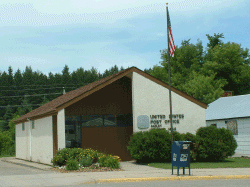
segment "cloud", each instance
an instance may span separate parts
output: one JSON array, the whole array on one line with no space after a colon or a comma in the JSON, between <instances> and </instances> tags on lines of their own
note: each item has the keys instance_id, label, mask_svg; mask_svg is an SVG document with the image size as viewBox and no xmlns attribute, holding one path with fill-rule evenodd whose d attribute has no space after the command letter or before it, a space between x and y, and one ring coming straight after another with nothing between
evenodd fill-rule
<instances>
[{"instance_id":1,"label":"cloud","mask_svg":"<svg viewBox=\"0 0 250 187\"><path fill-rule=\"evenodd\" d=\"M41 26L56 25L83 23L96 23L100 24L102 23L111 24L119 20L128 19L140 16L145 16L155 14L165 14L165 3L161 0L128 0L124 1L98 0L85 1L87 0L59 0L55 1L49 0L22 0L20 4L20 0L1 0L0 5L0 26L21 25ZM208 0L204 1L196 0L188 1L190 0L169 0L169 9L172 17L175 16L183 16L188 17L197 16L197 14L217 14L224 9L235 7L247 1L245 0L235 0L231 1L225 0Z\"/></svg>"},{"instance_id":2,"label":"cloud","mask_svg":"<svg viewBox=\"0 0 250 187\"><path fill-rule=\"evenodd\" d=\"M80 67L89 69L93 66L97 68L101 72L115 65L127 67L130 66L136 66L141 69L152 67L160 61L160 50L167 48L166 27L166 18L165 3L161 0L150 0L138 1L134 0L120 1L112 1L108 0L96 1L89 1L86 4L84 0L79 1L65 0L50 1L46 0L0 0L0 24L1 42L0 47L1 67L1 71L7 70L10 65L15 69L19 68L24 69L26 65L31 65L34 71L38 69L44 72L61 72L65 64L69 65L71 71L75 70ZM195 43L199 37L205 46L207 41L205 34L224 33L226 39L237 43L243 43L245 47L249 46L249 40L247 40L249 25L245 23L249 18L249 2L245 0L219 0L215 1L209 0L205 1L195 0L191 1L185 0L168 0L175 45L180 45L182 40L186 40L191 38L191 43Z\"/></svg>"}]
</instances>

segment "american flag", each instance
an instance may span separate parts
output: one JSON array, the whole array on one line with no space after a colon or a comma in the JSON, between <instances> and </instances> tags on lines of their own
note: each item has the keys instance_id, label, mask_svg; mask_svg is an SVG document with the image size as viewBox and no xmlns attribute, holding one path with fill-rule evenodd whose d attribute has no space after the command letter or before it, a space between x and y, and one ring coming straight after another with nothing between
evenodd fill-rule
<instances>
[{"instance_id":1,"label":"american flag","mask_svg":"<svg viewBox=\"0 0 250 187\"><path fill-rule=\"evenodd\" d=\"M168 7L166 7L167 9L167 21L169 36L168 41L169 39L169 55L172 57L174 57L174 51L176 50L173 38L171 26L170 18L168 10Z\"/></svg>"}]
</instances>

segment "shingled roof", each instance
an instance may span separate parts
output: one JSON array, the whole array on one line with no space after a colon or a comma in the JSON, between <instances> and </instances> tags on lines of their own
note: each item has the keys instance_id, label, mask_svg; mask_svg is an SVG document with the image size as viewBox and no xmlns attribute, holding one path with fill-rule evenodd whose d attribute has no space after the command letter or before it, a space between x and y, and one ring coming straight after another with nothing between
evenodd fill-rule
<instances>
[{"instance_id":1,"label":"shingled roof","mask_svg":"<svg viewBox=\"0 0 250 187\"><path fill-rule=\"evenodd\" d=\"M16 123L16 124L30 120L32 120L42 118L46 116L55 115L62 109L80 100L108 85L125 76L130 76L131 73L134 72L138 73L143 76L167 88L169 87L169 85L154 77L142 71L135 67L131 67L131 68L126 69L119 72L111 75L100 80L98 80L85 86L84 86L60 96L55 99L24 115L20 117L13 121ZM204 108L207 108L207 105L190 96L183 92L173 87L171 87L172 91L199 105Z\"/></svg>"}]
</instances>

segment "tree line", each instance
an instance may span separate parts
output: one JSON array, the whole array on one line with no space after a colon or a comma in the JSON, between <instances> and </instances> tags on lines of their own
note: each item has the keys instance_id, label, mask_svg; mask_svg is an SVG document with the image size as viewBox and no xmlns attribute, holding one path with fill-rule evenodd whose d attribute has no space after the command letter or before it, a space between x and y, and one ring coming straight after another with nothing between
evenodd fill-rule
<instances>
[{"instance_id":1,"label":"tree line","mask_svg":"<svg viewBox=\"0 0 250 187\"><path fill-rule=\"evenodd\" d=\"M14 114L21 116L38 107L50 101L63 94L63 91L68 92L113 74L118 72L124 69L123 67L114 66L106 70L101 74L97 69L93 67L89 70L85 70L81 67L74 71L70 73L69 68L66 64L61 73L56 73L54 74L51 72L47 75L39 71L33 71L31 67L27 66L23 72L19 69L14 73L11 66L8 68L8 72L0 72L0 130L5 131L9 129L8 123L14 116Z\"/></svg>"},{"instance_id":2,"label":"tree line","mask_svg":"<svg viewBox=\"0 0 250 187\"><path fill-rule=\"evenodd\" d=\"M207 47L203 49L202 41L198 40L196 44L191 43L190 40L183 40L180 46L176 46L176 50L174 54L174 58L170 57L171 71L171 82L174 87L190 95L207 104L208 104L219 98L226 91L232 91L234 95L250 94L250 57L248 48L242 48L241 45L233 42L228 42L226 43L222 42L223 34L216 34L215 32L214 36L206 35L208 39ZM161 50L161 60L160 65L157 65L152 68L146 70L146 72L167 83L169 82L168 77L168 59L167 50Z\"/></svg>"},{"instance_id":3,"label":"tree line","mask_svg":"<svg viewBox=\"0 0 250 187\"><path fill-rule=\"evenodd\" d=\"M190 95L207 104L208 104L219 98L226 91L232 91L235 95L250 94L250 88L249 84L250 80L250 57L248 49L243 49L240 44L229 42L226 43L222 42L223 34L215 34L211 36L207 34L208 41L206 49L203 46L202 41L198 40L196 44L191 43L190 39L182 41L181 45L176 47L174 58L170 57L171 71L171 78L172 86ZM33 72L32 68L27 66L23 72L19 69L14 73L12 67L9 67L7 72L0 72L0 130L7 131L9 128L8 122L12 119L15 114L20 116L54 99L63 93L63 89L68 92L118 72L125 69L122 67L118 68L116 65L109 69L105 70L102 74L93 67L89 71L81 67L70 73L69 68L66 64L61 73L53 73L51 72L47 75L38 70ZM160 65L156 65L152 68L144 69L144 71L161 80L168 83L168 62L167 49L161 51L161 60Z\"/></svg>"}]
</instances>

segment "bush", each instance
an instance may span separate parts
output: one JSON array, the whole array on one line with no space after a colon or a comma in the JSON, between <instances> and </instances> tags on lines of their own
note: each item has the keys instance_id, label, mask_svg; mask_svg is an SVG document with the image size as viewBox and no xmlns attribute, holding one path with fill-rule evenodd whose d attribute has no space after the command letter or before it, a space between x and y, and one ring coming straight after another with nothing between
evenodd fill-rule
<instances>
[{"instance_id":1,"label":"bush","mask_svg":"<svg viewBox=\"0 0 250 187\"><path fill-rule=\"evenodd\" d=\"M109 155L103 155L99 158L98 162L100 167L105 167L114 168L118 169L116 168L120 168L119 159L118 160L115 156Z\"/></svg>"},{"instance_id":2,"label":"bush","mask_svg":"<svg viewBox=\"0 0 250 187\"><path fill-rule=\"evenodd\" d=\"M173 131L173 137L174 141L186 141L184 137L185 137L185 134L182 134L176 131ZM170 134L171 136L171 131Z\"/></svg>"},{"instance_id":3,"label":"bush","mask_svg":"<svg viewBox=\"0 0 250 187\"><path fill-rule=\"evenodd\" d=\"M72 159L79 161L84 157L91 157L92 159L97 161L99 155L97 151L92 149L73 148L63 148L65 149L58 150L55 156L53 157L52 162L54 166L61 166L66 164L67 160Z\"/></svg>"},{"instance_id":4,"label":"bush","mask_svg":"<svg viewBox=\"0 0 250 187\"><path fill-rule=\"evenodd\" d=\"M89 157L81 157L83 158L79 161L81 162L79 162L82 167L87 167L91 165L92 165L93 161L93 159L92 158L88 156Z\"/></svg>"},{"instance_id":5,"label":"bush","mask_svg":"<svg viewBox=\"0 0 250 187\"><path fill-rule=\"evenodd\" d=\"M237 147L237 143L231 131L224 128L217 128L213 126L208 127L202 127L198 129L196 135L189 133L181 134L177 132L174 132L174 141L191 141L190 150L191 157L191 161L222 161L229 156L233 156ZM171 133L163 129L152 129L148 131L134 133L131 137L128 148L132 157L138 162L171 162Z\"/></svg>"},{"instance_id":6,"label":"bush","mask_svg":"<svg viewBox=\"0 0 250 187\"><path fill-rule=\"evenodd\" d=\"M68 148L63 148L65 149L58 150L55 156L53 157L52 162L54 166L61 166L65 165L67 161L70 157L69 154L70 156L70 150L72 149Z\"/></svg>"},{"instance_id":7,"label":"bush","mask_svg":"<svg viewBox=\"0 0 250 187\"><path fill-rule=\"evenodd\" d=\"M66 163L66 170L78 170L79 169L79 165L78 161L70 159L70 161L69 159Z\"/></svg>"},{"instance_id":8,"label":"bush","mask_svg":"<svg viewBox=\"0 0 250 187\"><path fill-rule=\"evenodd\" d=\"M82 151L79 156L80 156L79 159L80 160L84 157L91 157L93 159L93 163L96 163L98 159L98 157L99 157L101 153L100 153L96 150L94 150L90 148L86 149L82 149Z\"/></svg>"},{"instance_id":9,"label":"bush","mask_svg":"<svg viewBox=\"0 0 250 187\"><path fill-rule=\"evenodd\" d=\"M98 151L88 148L90 149L74 148L65 148L61 150L58 150L56 154L51 161L52 162L54 166L60 166L67 165L67 164L69 160L72 165L72 160L76 161L77 163L84 167L87 167L91 165L94 163L101 161L102 167L118 168L120 167L119 165L120 157L118 156L107 155L102 153L99 153ZM105 157L105 159L99 159L103 157Z\"/></svg>"},{"instance_id":10,"label":"bush","mask_svg":"<svg viewBox=\"0 0 250 187\"><path fill-rule=\"evenodd\" d=\"M170 132L169 132L164 129L151 129L148 131L134 133L131 137L128 148L129 152L130 150L131 157L135 159L138 162L166 162L166 161L170 162L171 160L171 136ZM178 141L182 139L183 137L184 136L177 132L174 132L174 140Z\"/></svg>"},{"instance_id":11,"label":"bush","mask_svg":"<svg viewBox=\"0 0 250 187\"><path fill-rule=\"evenodd\" d=\"M202 127L197 130L196 137L196 145L197 157L197 161L222 161L229 156L232 156L235 152L236 147L237 149L237 143L231 131L227 129L223 128L217 128L213 126L209 126L207 127Z\"/></svg>"},{"instance_id":12,"label":"bush","mask_svg":"<svg viewBox=\"0 0 250 187\"><path fill-rule=\"evenodd\" d=\"M7 131L3 131L5 132L0 131L0 155L11 155L15 154L15 146L11 136L9 132Z\"/></svg>"}]
</instances>

